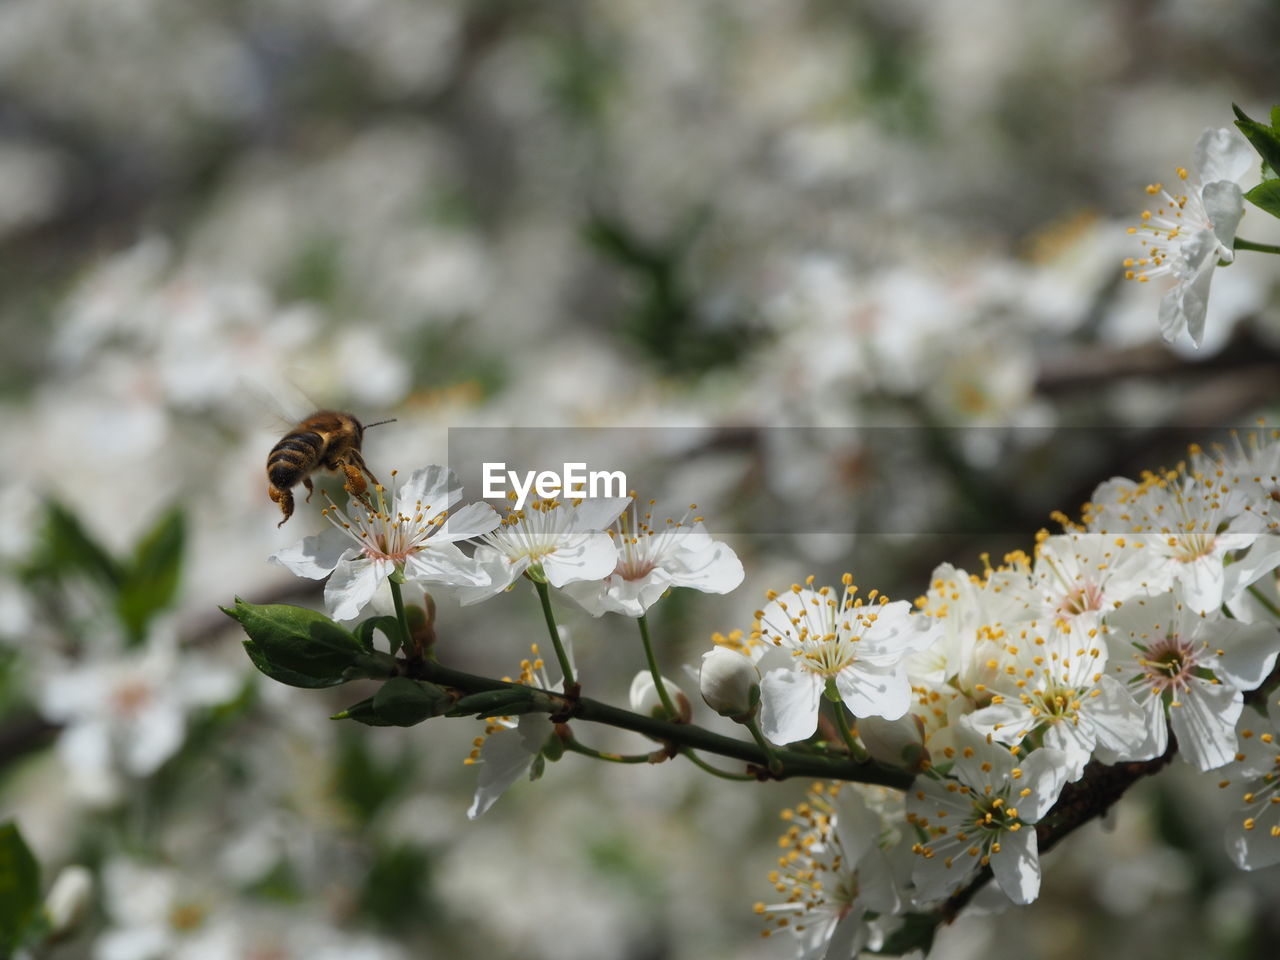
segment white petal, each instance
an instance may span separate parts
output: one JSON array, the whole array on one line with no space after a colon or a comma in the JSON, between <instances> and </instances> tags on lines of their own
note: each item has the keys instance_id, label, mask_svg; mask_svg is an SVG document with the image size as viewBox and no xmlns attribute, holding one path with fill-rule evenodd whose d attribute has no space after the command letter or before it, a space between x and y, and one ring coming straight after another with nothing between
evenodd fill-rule
<instances>
[{"instance_id":1,"label":"white petal","mask_svg":"<svg viewBox=\"0 0 1280 960\"><path fill-rule=\"evenodd\" d=\"M128 726L129 736L124 747L124 766L129 773L138 776L147 776L153 773L181 748L185 733L184 715L172 704L162 702L144 707Z\"/></svg>"},{"instance_id":2,"label":"white petal","mask_svg":"<svg viewBox=\"0 0 1280 960\"><path fill-rule=\"evenodd\" d=\"M490 532L501 523L501 517L488 503L476 502L467 505L449 515L443 527L431 536L431 541L450 542L472 538Z\"/></svg>"},{"instance_id":3,"label":"white petal","mask_svg":"<svg viewBox=\"0 0 1280 960\"><path fill-rule=\"evenodd\" d=\"M672 571L672 585L693 588L705 593L725 594L735 589L742 583L745 575L743 567L735 552L724 543L714 541L709 548L693 553L680 555L677 568Z\"/></svg>"},{"instance_id":4,"label":"white petal","mask_svg":"<svg viewBox=\"0 0 1280 960\"><path fill-rule=\"evenodd\" d=\"M270 556L269 561L282 565L298 576L311 579L321 579L330 574L345 555L358 553L359 549L345 532L333 526L319 534L307 537L295 544Z\"/></svg>"},{"instance_id":5,"label":"white petal","mask_svg":"<svg viewBox=\"0 0 1280 960\"><path fill-rule=\"evenodd\" d=\"M1240 692L1229 687L1196 680L1192 682L1192 686L1183 692L1178 702L1169 707L1169 720L1178 743L1179 752L1193 765L1203 772L1232 762L1236 749L1235 724L1242 710L1242 696Z\"/></svg>"},{"instance_id":6,"label":"white petal","mask_svg":"<svg viewBox=\"0 0 1280 960\"><path fill-rule=\"evenodd\" d=\"M840 671L835 678L837 689L843 701L855 717L878 716L888 720L895 720L903 716L910 705L911 692L905 666L899 663L887 670L869 664L865 665L858 664Z\"/></svg>"},{"instance_id":7,"label":"white petal","mask_svg":"<svg viewBox=\"0 0 1280 960\"><path fill-rule=\"evenodd\" d=\"M481 748L477 787L473 802L467 813L468 818L475 820L489 809L502 793L529 770L537 753L551 732L552 726L544 714L528 714L521 717L517 730L498 731L489 736Z\"/></svg>"},{"instance_id":8,"label":"white petal","mask_svg":"<svg viewBox=\"0 0 1280 960\"><path fill-rule=\"evenodd\" d=\"M384 560L374 560L364 556L359 556L353 559L345 559L340 562L325 586L325 602L330 616L337 620L349 620L355 618L376 593L380 584L392 572L392 563Z\"/></svg>"},{"instance_id":9,"label":"white petal","mask_svg":"<svg viewBox=\"0 0 1280 960\"><path fill-rule=\"evenodd\" d=\"M1060 752L1046 747L1032 752L1020 765L1022 776L1018 781L1020 788L1030 791L1016 803L1020 819L1025 823L1038 822L1057 800L1066 781L1066 759Z\"/></svg>"},{"instance_id":10,"label":"white petal","mask_svg":"<svg viewBox=\"0 0 1280 960\"><path fill-rule=\"evenodd\" d=\"M1098 684L1099 695L1091 704L1091 718L1096 740L1095 753L1102 762L1112 764L1117 762L1150 759L1158 755L1147 715L1124 687L1110 677L1102 677ZM1162 728L1166 722L1160 717L1159 722Z\"/></svg>"},{"instance_id":11,"label":"white petal","mask_svg":"<svg viewBox=\"0 0 1280 960\"><path fill-rule=\"evenodd\" d=\"M436 583L453 586L480 587L488 585L491 581L489 572L473 559L466 556L452 543L434 543L434 538L425 548L414 553L407 558L404 569L406 580L417 582Z\"/></svg>"},{"instance_id":12,"label":"white petal","mask_svg":"<svg viewBox=\"0 0 1280 960\"><path fill-rule=\"evenodd\" d=\"M1240 187L1234 183L1224 180L1207 183L1202 192L1202 199L1207 213L1212 223L1217 241L1229 251L1232 249L1238 224L1243 214L1243 199ZM1231 261L1231 254L1223 255L1223 259Z\"/></svg>"},{"instance_id":13,"label":"white petal","mask_svg":"<svg viewBox=\"0 0 1280 960\"><path fill-rule=\"evenodd\" d=\"M1197 142L1193 155L1193 165L1202 183L1209 183L1220 180L1239 181L1257 162L1256 156L1247 141L1235 131L1229 128L1205 129Z\"/></svg>"},{"instance_id":14,"label":"white petal","mask_svg":"<svg viewBox=\"0 0 1280 960\"><path fill-rule=\"evenodd\" d=\"M1223 650L1214 672L1238 689L1246 691L1256 689L1271 672L1280 648L1280 633L1274 625L1265 622L1248 624L1223 619L1215 625L1213 633L1207 638L1211 646Z\"/></svg>"},{"instance_id":15,"label":"white petal","mask_svg":"<svg viewBox=\"0 0 1280 960\"><path fill-rule=\"evenodd\" d=\"M612 573L617 563L617 550L611 538L602 532L569 538L568 544L543 558L542 568L549 584L558 588L568 583L581 580L600 580Z\"/></svg>"},{"instance_id":16,"label":"white petal","mask_svg":"<svg viewBox=\"0 0 1280 960\"><path fill-rule=\"evenodd\" d=\"M767 739L776 744L784 744L806 739L816 731L823 683L816 675L806 672L783 669L768 672L761 681L761 729Z\"/></svg>"},{"instance_id":17,"label":"white petal","mask_svg":"<svg viewBox=\"0 0 1280 960\"><path fill-rule=\"evenodd\" d=\"M395 506L397 512L412 516L419 503L433 515L451 507L462 496L462 488L454 472L440 465L433 465L413 471L397 492Z\"/></svg>"},{"instance_id":18,"label":"white petal","mask_svg":"<svg viewBox=\"0 0 1280 960\"><path fill-rule=\"evenodd\" d=\"M628 497L621 498L586 498L574 507L573 529L580 532L602 531L611 526L632 500Z\"/></svg>"},{"instance_id":19,"label":"white petal","mask_svg":"<svg viewBox=\"0 0 1280 960\"><path fill-rule=\"evenodd\" d=\"M1039 892L1041 874L1038 858L1038 848L1035 829L1024 826L1020 831L1004 831L1000 838L1000 852L992 854L990 863L996 880L1001 889L1014 903L1025 905L1035 900Z\"/></svg>"}]
</instances>

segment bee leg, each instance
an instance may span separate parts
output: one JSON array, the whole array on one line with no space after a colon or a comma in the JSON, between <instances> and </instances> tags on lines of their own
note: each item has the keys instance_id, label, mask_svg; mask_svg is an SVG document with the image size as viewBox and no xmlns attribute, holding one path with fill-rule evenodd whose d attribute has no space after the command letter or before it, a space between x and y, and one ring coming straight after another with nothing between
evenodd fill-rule
<instances>
[{"instance_id":1,"label":"bee leg","mask_svg":"<svg viewBox=\"0 0 1280 960\"><path fill-rule=\"evenodd\" d=\"M303 477L303 483L307 491L307 496L305 502L309 503L314 491L313 483L310 477Z\"/></svg>"},{"instance_id":2,"label":"bee leg","mask_svg":"<svg viewBox=\"0 0 1280 960\"><path fill-rule=\"evenodd\" d=\"M269 485L269 498L280 505L283 515L283 519L276 525L280 528L291 516L294 510L294 500L291 490L279 488L273 485Z\"/></svg>"},{"instance_id":3,"label":"bee leg","mask_svg":"<svg viewBox=\"0 0 1280 960\"><path fill-rule=\"evenodd\" d=\"M367 492L368 485L360 468L350 463L340 461L338 465L346 477L344 487L352 495L363 500Z\"/></svg>"},{"instance_id":4,"label":"bee leg","mask_svg":"<svg viewBox=\"0 0 1280 960\"><path fill-rule=\"evenodd\" d=\"M359 451L353 449L348 454L348 458L353 466L364 473L375 486L380 485L380 481L368 468L364 461L362 456Z\"/></svg>"}]
</instances>

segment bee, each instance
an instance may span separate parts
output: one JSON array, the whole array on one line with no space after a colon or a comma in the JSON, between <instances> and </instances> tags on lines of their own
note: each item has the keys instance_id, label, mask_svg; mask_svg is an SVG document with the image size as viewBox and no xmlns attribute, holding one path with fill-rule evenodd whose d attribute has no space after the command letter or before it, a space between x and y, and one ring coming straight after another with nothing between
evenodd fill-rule
<instances>
[{"instance_id":1,"label":"bee","mask_svg":"<svg viewBox=\"0 0 1280 960\"><path fill-rule=\"evenodd\" d=\"M311 475L314 470L321 469L343 473L345 477L344 488L354 496L363 498L368 488L366 477L375 484L379 482L368 469L361 454L361 446L365 427L353 414L321 409L313 413L294 426L272 449L267 459L268 492L270 499L280 505L284 517L277 526L282 526L291 516L294 510L293 487L301 482L308 492L308 503L314 490ZM371 427L394 421L386 420L368 425Z\"/></svg>"}]
</instances>

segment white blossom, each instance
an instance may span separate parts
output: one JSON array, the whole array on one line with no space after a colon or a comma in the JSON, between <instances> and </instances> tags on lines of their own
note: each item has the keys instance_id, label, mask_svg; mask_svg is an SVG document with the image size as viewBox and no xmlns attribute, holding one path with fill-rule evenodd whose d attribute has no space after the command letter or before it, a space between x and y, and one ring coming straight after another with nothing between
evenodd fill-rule
<instances>
[{"instance_id":1,"label":"white blossom","mask_svg":"<svg viewBox=\"0 0 1280 960\"><path fill-rule=\"evenodd\" d=\"M1035 825L1054 804L1065 782L1066 759L1058 750L1038 749L1021 759L1009 749L962 727L952 728L954 744L934 753L934 770L917 777L907 796L907 820L929 838L913 845L917 858L912 874L918 902L925 903L951 895L984 866L990 866L1000 889L1015 903L1026 904L1036 899L1041 883Z\"/></svg>"},{"instance_id":2,"label":"white blossom","mask_svg":"<svg viewBox=\"0 0 1280 960\"><path fill-rule=\"evenodd\" d=\"M479 501L453 511L463 492L453 472L439 466L431 466L414 471L397 491L394 478L390 493L378 484L368 502L352 497L347 514L331 503L324 512L332 527L270 557L299 576L317 580L329 576L325 589L326 607L331 616L342 621L355 618L393 573L401 573L407 581L473 587L489 583L488 573L459 549L456 542L486 533L499 524L499 516L489 505Z\"/></svg>"},{"instance_id":3,"label":"white blossom","mask_svg":"<svg viewBox=\"0 0 1280 960\"><path fill-rule=\"evenodd\" d=\"M1198 347L1204 338L1204 324L1213 272L1219 262L1232 263L1236 229L1244 212L1243 195L1238 182L1250 169L1256 160L1242 136L1226 128L1206 130L1196 145L1192 170L1179 167L1176 174L1185 185L1186 193L1171 193L1158 183L1147 187L1148 194L1160 197L1161 206L1143 213L1141 226L1130 228L1130 234L1141 234L1145 255L1125 260L1126 277L1144 282L1161 277L1173 277L1174 283L1160 302L1159 319L1162 335L1171 342L1186 332Z\"/></svg>"}]
</instances>

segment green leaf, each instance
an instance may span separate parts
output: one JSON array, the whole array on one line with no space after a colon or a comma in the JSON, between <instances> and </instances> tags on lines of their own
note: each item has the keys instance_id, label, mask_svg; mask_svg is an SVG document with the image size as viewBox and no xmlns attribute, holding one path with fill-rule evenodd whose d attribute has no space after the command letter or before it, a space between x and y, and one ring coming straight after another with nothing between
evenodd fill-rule
<instances>
[{"instance_id":1,"label":"green leaf","mask_svg":"<svg viewBox=\"0 0 1280 960\"><path fill-rule=\"evenodd\" d=\"M51 500L45 504L45 514L41 556L33 566L36 573L54 577L70 571L83 572L109 589L116 589L124 578L124 572L119 563L89 533L74 514L60 503Z\"/></svg>"},{"instance_id":2,"label":"green leaf","mask_svg":"<svg viewBox=\"0 0 1280 960\"><path fill-rule=\"evenodd\" d=\"M39 866L13 820L7 821L0 828L0 950L5 957L21 945L35 924L41 919Z\"/></svg>"},{"instance_id":3,"label":"green leaf","mask_svg":"<svg viewBox=\"0 0 1280 960\"><path fill-rule=\"evenodd\" d=\"M367 651L371 652L375 650L373 639L374 632L378 631L388 638L390 651L393 655L399 649L401 636L399 622L395 616L385 615L373 617L362 622L356 627L355 634L356 638Z\"/></svg>"},{"instance_id":4,"label":"green leaf","mask_svg":"<svg viewBox=\"0 0 1280 960\"><path fill-rule=\"evenodd\" d=\"M458 701L449 712L449 716L461 716L476 715L482 718L498 716L511 716L531 712L538 708L533 690L513 687L476 693L464 697Z\"/></svg>"},{"instance_id":5,"label":"green leaf","mask_svg":"<svg viewBox=\"0 0 1280 960\"><path fill-rule=\"evenodd\" d=\"M409 727L443 713L452 701L450 694L437 685L404 677L394 677L383 684L374 696L361 701L336 715L332 719L350 719L371 726L392 726Z\"/></svg>"},{"instance_id":6,"label":"green leaf","mask_svg":"<svg viewBox=\"0 0 1280 960\"><path fill-rule=\"evenodd\" d=\"M355 636L323 614L304 608L284 604L254 605L237 598L234 609L221 608L240 623L249 637L243 642L248 655L259 670L279 682L298 687L319 688L339 685L347 680L346 671L368 656Z\"/></svg>"},{"instance_id":7,"label":"green leaf","mask_svg":"<svg viewBox=\"0 0 1280 960\"><path fill-rule=\"evenodd\" d=\"M377 714L373 704L373 697L369 697L354 704L331 717L333 720L349 719L366 725L383 727L394 725Z\"/></svg>"},{"instance_id":8,"label":"green leaf","mask_svg":"<svg viewBox=\"0 0 1280 960\"><path fill-rule=\"evenodd\" d=\"M383 684L372 699L374 712L392 725L405 727L414 725L443 712L452 699L446 690L436 685L403 677L396 677Z\"/></svg>"},{"instance_id":9,"label":"green leaf","mask_svg":"<svg viewBox=\"0 0 1280 960\"><path fill-rule=\"evenodd\" d=\"M1237 118L1235 124L1250 142L1261 157L1265 165L1270 168L1271 178L1276 176L1276 171L1280 170L1280 129L1251 120L1238 106L1232 105ZM1264 177L1268 173L1264 168ZM1273 109L1273 121L1275 115Z\"/></svg>"},{"instance_id":10,"label":"green leaf","mask_svg":"<svg viewBox=\"0 0 1280 960\"><path fill-rule=\"evenodd\" d=\"M140 641L152 616L172 603L178 588L185 542L186 525L182 510L176 506L167 511L137 545L131 565L125 572L116 601L117 612L126 630L135 641Z\"/></svg>"},{"instance_id":11,"label":"green leaf","mask_svg":"<svg viewBox=\"0 0 1280 960\"><path fill-rule=\"evenodd\" d=\"M1262 182L1244 194L1244 198L1273 216L1280 217L1280 179L1270 179Z\"/></svg>"}]
</instances>

